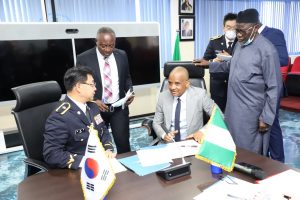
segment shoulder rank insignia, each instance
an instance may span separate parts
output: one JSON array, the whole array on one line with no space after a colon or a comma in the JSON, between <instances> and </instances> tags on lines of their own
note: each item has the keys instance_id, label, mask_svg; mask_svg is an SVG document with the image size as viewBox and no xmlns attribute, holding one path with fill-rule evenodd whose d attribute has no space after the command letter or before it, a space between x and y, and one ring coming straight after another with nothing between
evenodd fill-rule
<instances>
[{"instance_id":1,"label":"shoulder rank insignia","mask_svg":"<svg viewBox=\"0 0 300 200\"><path fill-rule=\"evenodd\" d=\"M61 113L59 114L64 115L71 107L70 103L66 102L64 102L54 111Z\"/></svg>"},{"instance_id":2,"label":"shoulder rank insignia","mask_svg":"<svg viewBox=\"0 0 300 200\"><path fill-rule=\"evenodd\" d=\"M222 35L217 35L219 36L214 36L209 39L212 40L218 39L222 37Z\"/></svg>"}]
</instances>

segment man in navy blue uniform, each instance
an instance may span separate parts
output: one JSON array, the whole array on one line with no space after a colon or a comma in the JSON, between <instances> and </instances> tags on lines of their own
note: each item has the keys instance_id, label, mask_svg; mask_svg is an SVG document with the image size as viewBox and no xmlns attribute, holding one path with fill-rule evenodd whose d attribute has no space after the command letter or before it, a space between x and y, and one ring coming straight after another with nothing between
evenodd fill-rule
<instances>
[{"instance_id":1,"label":"man in navy blue uniform","mask_svg":"<svg viewBox=\"0 0 300 200\"><path fill-rule=\"evenodd\" d=\"M81 161L85 153L87 143L89 135L88 128L92 123L98 132L98 136L106 152L108 158L114 157L113 148L110 135L103 121L98 107L96 103L90 102L92 100L96 90L96 86L90 69L86 67L73 67L66 72L64 78L64 83L67 94L65 99L57 109L51 113L46 122L45 128L43 153L45 162L55 168L63 168L76 169L81 167Z\"/></svg>"},{"instance_id":2,"label":"man in navy blue uniform","mask_svg":"<svg viewBox=\"0 0 300 200\"><path fill-rule=\"evenodd\" d=\"M203 57L203 59L208 60L212 60L216 58L218 53L223 53L224 51L231 55L234 47L237 41L236 38L235 28L237 15L233 13L229 13L224 16L223 23L223 28L224 34L211 38ZM225 109L227 98L227 91L228 73L210 73L210 89L211 97L217 104L224 113Z\"/></svg>"},{"instance_id":3,"label":"man in navy blue uniform","mask_svg":"<svg viewBox=\"0 0 300 200\"><path fill-rule=\"evenodd\" d=\"M260 23L260 28L259 26L258 33L259 33L269 40L275 47L278 53L280 62L280 66L284 66L288 65L288 53L286 43L283 32L281 30L274 28L268 27ZM273 159L282 162L285 160L283 142L282 131L279 122L278 115L280 102L279 98L276 113L276 115L272 127L271 125L270 139L269 152L269 156ZM255 9L247 9L253 12L256 12L258 16L258 11ZM282 92L282 97L283 95L283 90Z\"/></svg>"}]
</instances>

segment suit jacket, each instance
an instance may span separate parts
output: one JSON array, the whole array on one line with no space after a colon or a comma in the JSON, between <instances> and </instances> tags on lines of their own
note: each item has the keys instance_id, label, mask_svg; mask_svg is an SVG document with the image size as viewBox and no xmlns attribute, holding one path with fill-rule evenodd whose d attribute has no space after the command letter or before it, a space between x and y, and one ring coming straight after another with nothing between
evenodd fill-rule
<instances>
[{"instance_id":1,"label":"suit jacket","mask_svg":"<svg viewBox=\"0 0 300 200\"><path fill-rule=\"evenodd\" d=\"M203 111L207 113L210 117L212 111L215 104L213 100L211 100L204 89L191 86L186 90L187 94L186 100L187 98L186 109L187 123L188 127L187 130L187 134L191 134L199 130L203 125ZM171 127L172 114L172 110L173 102L174 98L169 90L166 90L160 93L153 122L153 128L157 135L161 138L165 132L162 127L162 125L166 127L169 131Z\"/></svg>"},{"instance_id":2,"label":"suit jacket","mask_svg":"<svg viewBox=\"0 0 300 200\"><path fill-rule=\"evenodd\" d=\"M96 47L93 48L88 50L77 56L77 59L76 66L85 66L91 69L93 72L94 77L96 84L97 92L96 90L95 99L103 100L102 99L102 82L99 64L98 61L96 51ZM125 51L118 49L114 49L113 53L116 60L118 70L119 84L119 91L120 99L124 97L127 91L130 89L132 90L132 82L129 69L129 65L127 55Z\"/></svg>"},{"instance_id":3,"label":"suit jacket","mask_svg":"<svg viewBox=\"0 0 300 200\"><path fill-rule=\"evenodd\" d=\"M280 66L287 66L288 64L288 53L286 43L283 32L280 30L275 28L271 28L266 26L262 31L261 34L271 42L275 47L278 53L280 61Z\"/></svg>"},{"instance_id":4,"label":"suit jacket","mask_svg":"<svg viewBox=\"0 0 300 200\"><path fill-rule=\"evenodd\" d=\"M66 97L64 101L55 111L51 113L46 122L45 128L44 139L44 144L43 153L45 162L51 166L57 168L66 168L77 169L85 153L87 142L89 136L88 127L90 124L88 119L82 111L70 98ZM99 109L97 105L91 101L87 103L90 109L90 115L93 121L94 127L98 132L98 136L105 150L113 150L112 141L109 133L100 115Z\"/></svg>"},{"instance_id":5,"label":"suit jacket","mask_svg":"<svg viewBox=\"0 0 300 200\"><path fill-rule=\"evenodd\" d=\"M206 60L208 60L213 59L217 57L216 54L217 54L223 51L223 50L228 51L226 44L226 42L225 35L221 35L216 37L211 38L204 54L203 58ZM232 45L232 50L233 50L235 45L237 41L237 39L235 39Z\"/></svg>"}]
</instances>

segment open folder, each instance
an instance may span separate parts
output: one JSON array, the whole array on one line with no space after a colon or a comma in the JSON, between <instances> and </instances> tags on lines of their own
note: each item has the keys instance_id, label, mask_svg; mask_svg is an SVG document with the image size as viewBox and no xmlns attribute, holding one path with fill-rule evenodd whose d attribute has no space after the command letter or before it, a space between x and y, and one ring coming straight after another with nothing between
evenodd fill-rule
<instances>
[{"instance_id":1,"label":"open folder","mask_svg":"<svg viewBox=\"0 0 300 200\"><path fill-rule=\"evenodd\" d=\"M142 176L155 172L170 166L170 163L167 163L150 166L145 167L141 165L141 164L137 155L133 155L135 156L130 156L125 158L119 159L119 163L120 162L128 168L135 172L137 175Z\"/></svg>"}]
</instances>

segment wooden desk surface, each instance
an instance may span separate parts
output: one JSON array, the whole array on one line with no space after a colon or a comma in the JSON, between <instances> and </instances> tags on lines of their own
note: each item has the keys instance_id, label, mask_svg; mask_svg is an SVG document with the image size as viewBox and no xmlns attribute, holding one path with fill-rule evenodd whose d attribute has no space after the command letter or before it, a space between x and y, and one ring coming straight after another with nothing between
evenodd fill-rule
<instances>
[{"instance_id":1,"label":"wooden desk surface","mask_svg":"<svg viewBox=\"0 0 300 200\"><path fill-rule=\"evenodd\" d=\"M119 200L123 199L134 200L148 200L152 199L159 200L171 199L174 200L191 199L195 196L200 193L200 191L216 181L212 176L210 172L210 166L202 161L197 159L192 156L185 159L192 163L191 168L191 175L183 177L170 181L165 181L156 175L155 173L141 177L130 171L123 172L116 174L117 180L107 196L107 200ZM31 176L27 178L18 185L18 200L37 200L41 199L46 200L57 200L61 199L66 200L70 199L75 200L83 199L83 195L80 183L80 170L57 169ZM289 169L289 167L281 163L247 151L242 149L238 149L237 162L246 162L260 167L265 171L267 176L269 176ZM229 174L250 182L254 182L255 180L238 172L234 172ZM125 157L134 153L133 152L120 155L117 157Z\"/></svg>"}]
</instances>

